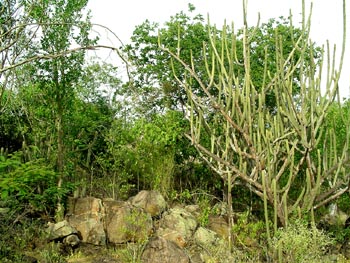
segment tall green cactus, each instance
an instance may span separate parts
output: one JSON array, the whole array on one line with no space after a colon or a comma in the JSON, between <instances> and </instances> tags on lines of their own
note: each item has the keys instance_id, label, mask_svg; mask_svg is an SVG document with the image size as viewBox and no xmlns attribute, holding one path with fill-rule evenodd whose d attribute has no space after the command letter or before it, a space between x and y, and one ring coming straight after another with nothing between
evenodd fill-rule
<instances>
[{"instance_id":1,"label":"tall green cactus","mask_svg":"<svg viewBox=\"0 0 350 263\"><path fill-rule=\"evenodd\" d=\"M333 102L338 89L338 82L343 62L345 41L345 0L344 1L344 42L339 66L336 70L334 56L331 58L329 46L324 52L322 60L317 63L312 60L313 56L307 55L309 42L310 18L305 16L303 0L303 16L301 37L294 40L294 47L290 54L282 54L282 40L276 33L275 52L277 72L273 74L266 69L263 76L264 84L260 91L256 91L250 72L250 40L254 31L248 31L245 2L243 0L245 23L243 34L244 72L237 70L238 61L236 51L236 35L228 30L228 25L223 27L220 40L216 38L216 32L210 32L210 43L204 44L206 69L209 80L205 84L195 70L194 62L190 65L184 63L181 57L160 44L160 48L169 52L175 60L182 63L188 77L186 83L178 79L180 85L185 88L189 98L188 109L188 117L191 124L191 133L186 135L192 142L213 170L217 172L231 189L238 180L271 205L279 222L287 226L289 214L308 213L333 200L348 190L349 177L343 166L349 163L349 134L341 153L332 147L326 147L322 140L328 135L331 141L337 141L334 135L326 131L323 124L329 108ZM276 100L276 108L272 111L266 107L266 95L273 90ZM197 82L206 96L205 98L197 96L190 87L193 81ZM292 90L295 75L300 73L300 92L295 96ZM202 132L208 132L210 139L210 146L202 143ZM327 80L322 80L323 64L326 64ZM297 61L293 61L293 54L298 50L301 54ZM265 56L265 65L269 55L266 49ZM311 59L310 63L305 63L306 58ZM277 221L273 229L277 229Z\"/></svg>"}]
</instances>

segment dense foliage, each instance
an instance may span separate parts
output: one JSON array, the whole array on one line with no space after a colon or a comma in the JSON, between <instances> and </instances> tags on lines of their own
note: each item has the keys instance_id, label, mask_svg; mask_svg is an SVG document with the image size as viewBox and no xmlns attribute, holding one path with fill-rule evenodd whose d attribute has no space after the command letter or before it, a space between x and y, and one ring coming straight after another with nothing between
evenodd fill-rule
<instances>
[{"instance_id":1,"label":"dense foliage","mask_svg":"<svg viewBox=\"0 0 350 263\"><path fill-rule=\"evenodd\" d=\"M203 83L209 84L206 62L210 65L211 61L205 61L206 55L212 51L209 35L215 35L215 39L221 39L223 30L207 25L202 15L194 15L193 6L188 14L182 12L178 13L162 26L157 23L147 20L135 29L131 38L131 42L124 49L136 70L133 72L132 89L128 91L138 98L144 114L150 112L159 111L165 108L185 110L187 99L187 95L185 89L179 85L178 80L185 81L189 76L180 63L171 59L170 54L166 51L158 48L159 43L181 58L183 62L193 67L200 77ZM269 82L276 72L276 41L282 55L286 58L293 51L292 56L285 67L296 65L297 68L293 74L293 86L294 94L300 91L300 70L312 63L317 63L321 57L321 48L312 42L307 44L307 57L303 61L304 65L298 65L301 55L301 50L293 50L296 43L301 38L307 38L306 34L299 28L290 25L291 21L283 17L277 19L271 19L266 23L261 24L258 28L252 27L247 30L253 33L249 43L250 53L250 67L253 84L256 90L261 91ZM228 45L233 45L235 49L235 56L231 58L234 62L234 68L239 74L238 78L243 79L245 70L244 65L243 42L243 29L236 33L233 26L224 25L225 36L229 41ZM275 107L276 103L272 90L266 97L266 104L272 111ZM192 89L199 97L204 95L197 82L192 80ZM215 42L219 51L222 47L220 41ZM268 76L264 80L264 72L269 72ZM228 65L230 63L227 59L224 64ZM265 57L269 57L266 64Z\"/></svg>"},{"instance_id":2,"label":"dense foliage","mask_svg":"<svg viewBox=\"0 0 350 263\"><path fill-rule=\"evenodd\" d=\"M334 100L335 92L319 98L316 69L326 58L322 49L309 39L307 30L293 26L290 18L272 19L258 26L235 30L230 24L220 28L207 24L202 15L195 15L193 6L189 4L189 13L179 12L162 25L147 20L135 28L130 43L121 49L131 66L130 79L125 82L118 77L119 69L86 54L99 41L90 37L91 29L89 14L85 9L88 0L20 1L0 1L0 197L0 207L14 211L7 220L14 222L22 215L61 220L67 196L91 196L124 199L143 189L154 189L159 191L170 201L190 202L196 200L193 193L213 197L206 204L211 205L219 200L229 202L231 208L251 212L261 220L259 224L239 223L232 229L241 230L243 236L256 226L269 228L269 222L262 224L263 219L274 221L276 239L274 245L288 250L283 231L277 231L277 217L282 225L288 225L288 216L302 217L308 222L315 221L314 208L324 213L329 202L338 202L342 209L350 211L347 196L350 166L349 152L350 138L350 104L347 100L340 104ZM210 213L207 209L203 223ZM306 235L302 238L317 238Z\"/></svg>"}]
</instances>

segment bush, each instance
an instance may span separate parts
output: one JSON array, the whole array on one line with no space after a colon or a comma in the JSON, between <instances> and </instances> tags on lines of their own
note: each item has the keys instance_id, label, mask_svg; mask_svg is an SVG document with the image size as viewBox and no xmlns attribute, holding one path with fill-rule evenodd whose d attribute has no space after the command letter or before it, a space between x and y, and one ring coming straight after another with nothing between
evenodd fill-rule
<instances>
[{"instance_id":1,"label":"bush","mask_svg":"<svg viewBox=\"0 0 350 263\"><path fill-rule=\"evenodd\" d=\"M296 222L283 229L279 229L276 234L276 235L272 241L272 247L275 253L275 259L278 258L278 262L321 262L322 257L325 255L327 249L333 242L333 240L323 232L314 227L310 228L304 223L300 221L296 221Z\"/></svg>"},{"instance_id":2,"label":"bush","mask_svg":"<svg viewBox=\"0 0 350 263\"><path fill-rule=\"evenodd\" d=\"M58 199L63 197L72 189L67 185L60 188L57 187L57 173L41 159L36 159L32 161L24 162L20 151L7 156L0 155L0 190L2 205L16 210L19 206L24 207L29 207L34 212L44 212L48 213L56 204Z\"/></svg>"},{"instance_id":3,"label":"bush","mask_svg":"<svg viewBox=\"0 0 350 263\"><path fill-rule=\"evenodd\" d=\"M245 212L241 213L234 214L237 217L236 222L232 227L232 230L234 235L234 239L239 247L253 247L259 244L265 246L266 244L262 241L266 241L265 222L254 219L252 219L249 212Z\"/></svg>"},{"instance_id":4,"label":"bush","mask_svg":"<svg viewBox=\"0 0 350 263\"><path fill-rule=\"evenodd\" d=\"M41 230L43 227L41 220L33 220L26 218L21 218L21 224L12 224L13 220L13 216L11 212L7 214L0 214L0 219L2 223L0 226L0 262L27 262L25 259L26 252L32 251L44 236Z\"/></svg>"}]
</instances>

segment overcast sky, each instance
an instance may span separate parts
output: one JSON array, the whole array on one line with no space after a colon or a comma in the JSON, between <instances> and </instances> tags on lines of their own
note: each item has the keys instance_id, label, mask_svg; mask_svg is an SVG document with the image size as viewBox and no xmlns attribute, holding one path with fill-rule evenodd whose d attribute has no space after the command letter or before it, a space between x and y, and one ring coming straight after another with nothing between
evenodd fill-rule
<instances>
[{"instance_id":1,"label":"overcast sky","mask_svg":"<svg viewBox=\"0 0 350 263\"><path fill-rule=\"evenodd\" d=\"M124 43L128 43L135 26L139 25L147 19L153 22L157 22L161 25L173 15L179 12L188 10L188 3L192 3L196 8L195 14L200 13L206 17L209 13L211 23L221 27L225 19L229 23L234 22L236 28L242 26L242 0L130 0L121 1L115 0L89 0L88 8L92 11L92 22L101 24L111 29ZM311 38L320 45L324 45L328 39L331 45L337 44L338 57L340 55L342 36L342 0L305 0L305 5L308 11L310 8L310 3L313 2L313 6L311 32ZM271 18L276 18L280 16L288 17L290 10L292 11L294 25L301 21L302 0L248 0L248 23L252 26L256 24L259 11L262 23ZM347 48L345 56L345 61L340 84L341 96L350 98L350 10L350 6L347 6L347 36ZM112 35L100 30L103 44L112 45L119 47L120 43ZM105 53L99 53L105 59L108 55Z\"/></svg>"}]
</instances>

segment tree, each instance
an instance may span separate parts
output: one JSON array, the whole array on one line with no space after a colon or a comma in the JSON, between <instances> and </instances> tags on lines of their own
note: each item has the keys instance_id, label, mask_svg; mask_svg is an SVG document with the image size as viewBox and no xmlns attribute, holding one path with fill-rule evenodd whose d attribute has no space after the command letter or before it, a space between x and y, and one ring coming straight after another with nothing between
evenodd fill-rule
<instances>
[{"instance_id":1,"label":"tree","mask_svg":"<svg viewBox=\"0 0 350 263\"><path fill-rule=\"evenodd\" d=\"M27 32L26 27L26 23L28 23L28 17L23 12L23 5L17 5L17 1L9 0L9 1L0 1L0 73L0 114L7 102L4 98L6 89L10 89L15 77L15 72L8 70L11 66L15 64L25 56L28 43L33 36L35 30L32 32Z\"/></svg>"},{"instance_id":2,"label":"tree","mask_svg":"<svg viewBox=\"0 0 350 263\"><path fill-rule=\"evenodd\" d=\"M201 81L205 83L209 81L204 57L213 51L209 34L216 39L216 49L222 52L220 37L226 37L235 44L236 52L233 58L235 69L243 80L245 70L243 48L243 30L241 29L235 34L233 26L225 26L225 36L221 35L222 31L211 25L207 25L201 15L193 15L194 7L190 4L190 14L181 12L172 17L162 27L147 20L136 28L131 38L132 42L124 50L135 68L133 75L132 89L140 99L142 107L152 112L167 108L184 110L187 100L185 89L174 79L173 72L182 81L189 77L177 61L171 61L169 54L158 48L158 41L172 52L178 56L187 64L192 66L201 77ZM300 38L302 33L301 29L290 25L290 20L282 17L278 19L272 19L256 28L252 27L248 28L249 32L253 33L249 43L251 50L250 54L251 60L250 67L254 88L260 92L264 86L276 72L276 63L275 50L277 41L282 49L281 53L284 57L291 53L296 41ZM321 54L320 49L311 41L306 45L310 53L303 60L304 64L299 67L307 67L313 60L316 64ZM300 77L299 70L295 70L293 74L293 95L300 90ZM272 90L266 97L266 103L273 112L276 105ZM287 66L298 63L301 54L299 50L294 50ZM192 81L193 90L199 97L204 95L196 80ZM263 78L265 69L268 73L265 80ZM267 63L265 64L265 56L267 56ZM231 62L225 61L226 65ZM213 62L207 61L209 65Z\"/></svg>"},{"instance_id":3,"label":"tree","mask_svg":"<svg viewBox=\"0 0 350 263\"><path fill-rule=\"evenodd\" d=\"M8 92L13 97L7 105L4 114L0 115L0 142L4 141L3 147L8 146L6 151L0 151L0 165L10 167L15 171L7 176L2 175L0 181L0 193L3 193L6 202L15 199L19 192L23 195L28 192L27 198L22 198L21 208L26 207L29 199L31 204L39 200L43 200L42 206L33 206L32 212L45 214L50 217L54 211L53 206L60 198L64 200L67 194L81 195L85 196L86 190L92 190L88 185L94 185L97 178L102 174L97 163L97 159L106 153L107 148L105 137L116 115L116 110L112 108L109 97L101 92L101 86L110 85L110 88L115 88L120 82L115 76L115 68L101 64L85 65L73 91L74 97L70 99L71 105L66 108L64 115L64 143L65 157L64 180L61 186L57 187L57 135L55 125L53 108L40 86L32 83L28 83L16 92ZM6 179L13 177L13 173L17 175L15 180ZM21 178L29 184L19 183ZM5 168L0 173L7 173ZM18 166L12 165L15 161ZM45 170L51 173L42 172ZM47 174L49 178L44 178ZM38 184L38 180L43 182ZM37 168L41 166L42 170Z\"/></svg>"},{"instance_id":4,"label":"tree","mask_svg":"<svg viewBox=\"0 0 350 263\"><path fill-rule=\"evenodd\" d=\"M91 194L96 192L92 186L96 184L97 178L103 177L103 172L99 168L99 162L102 156L106 154L108 146L106 137L107 137L119 111L119 107L115 106L113 102L113 96L121 87L121 81L117 76L117 68L109 64L93 61L84 67L81 77L78 82L75 91L75 100L67 115L66 120L70 125L66 126L65 135L65 141L67 145L67 163L70 170L66 172L75 175L72 179L78 186L75 195L81 196L89 190Z\"/></svg>"},{"instance_id":5,"label":"tree","mask_svg":"<svg viewBox=\"0 0 350 263\"><path fill-rule=\"evenodd\" d=\"M190 16L182 12L180 12L171 17L170 21L166 22L164 27L159 27L159 25L148 20L136 27L131 38L132 44L127 45L124 49L134 68L132 75L131 91L136 95L140 102L141 107L140 111L151 113L158 112L165 108L176 109L178 110L185 105L186 97L184 90L179 87L172 74L171 58L169 54L158 48L158 33L162 43L174 52L180 55L187 63L191 63L191 54L193 57L194 61L204 73L203 55L202 50L203 43L209 41L207 30L203 17L200 15ZM185 78L185 73L182 69L181 65L175 62L174 69L181 78ZM181 39L181 49L177 44ZM193 8L189 10L192 12Z\"/></svg>"},{"instance_id":6,"label":"tree","mask_svg":"<svg viewBox=\"0 0 350 263\"><path fill-rule=\"evenodd\" d=\"M284 53L282 42L276 37L274 55L276 59L274 74L266 69L269 64L268 53L265 47L264 73L262 77L264 84L259 92L255 89L251 63L253 49L250 42L254 37L255 30L249 30L245 18L245 26L243 30L243 55L244 77L236 66L237 48L234 35L228 38L224 27L221 38L217 40L215 32L210 38L211 51L204 60L208 66L207 77L210 81L202 81L202 72L196 72L191 63L187 64L180 56L162 45L163 51L167 52L186 69L192 78L185 81L178 77L179 84L185 88L188 96L188 114L192 130L187 136L210 166L226 183L229 195L229 209L231 209L230 192L236 183L242 184L264 200L267 232L270 236L267 208L269 203L274 209L274 231L279 223L286 226L291 215L310 214L312 219L314 210L337 198L348 190L350 177L345 168L349 163L349 128L347 123L347 139L335 157L337 138L324 126L325 120L338 89L339 71L329 67L327 73L326 94L321 93L322 61L332 61L324 52L320 63L316 63L313 52L309 47L310 19L306 20L304 10L300 37L294 41L293 47L288 54ZM267 95L272 91L276 101L276 109L273 113L266 104ZM191 85L192 79L198 82L205 95L205 99L197 96ZM293 86L297 71L300 90L297 96L293 96ZM329 147L322 140L323 134L335 143ZM297 50L301 52L298 61L293 61L293 55ZM296 198L290 194L291 189L295 189L297 183L298 191ZM210 144L203 143L203 138L210 138ZM343 48L339 70L345 56ZM217 93L212 93L209 89L216 89Z\"/></svg>"},{"instance_id":7,"label":"tree","mask_svg":"<svg viewBox=\"0 0 350 263\"><path fill-rule=\"evenodd\" d=\"M288 67L296 67L293 72L293 77L291 77L292 85L292 94L293 96L299 93L301 88L301 71L309 67L310 63L319 63L321 58L322 52L321 48L317 46L315 42L311 41L305 44L305 53L298 49L294 49L296 43L301 37L307 39L309 35L300 28L293 26L292 21L292 15L290 18L280 17L277 19L271 19L257 27L253 27L247 28L251 37L249 42L250 56L250 74L253 82L252 84L258 92L262 91L265 85L271 81L277 70L278 66L276 63L277 47L279 47L278 54L283 57L286 63L284 66L287 70ZM243 28L237 32L239 40L237 49L238 65L241 65L242 77L246 68L244 68L243 40L244 36ZM276 110L276 99L273 90L267 91L265 103L271 111ZM303 64L297 63L302 60Z\"/></svg>"},{"instance_id":8,"label":"tree","mask_svg":"<svg viewBox=\"0 0 350 263\"><path fill-rule=\"evenodd\" d=\"M55 126L57 153L57 159L56 166L59 176L58 187L62 186L65 170L65 153L64 132L66 123L65 118L65 114L71 105L75 96L74 90L81 75L85 57L85 51L81 50L64 56L60 56L51 60L36 60L32 73L35 82L47 104L51 107L52 116ZM90 24L83 20L83 10L87 4L87 0L67 0L36 2L29 11L29 16L35 24L40 25L42 36L35 49L48 54L60 54L69 50L72 45L87 46L96 43L89 38ZM63 215L63 207L59 201L56 215L60 220Z\"/></svg>"},{"instance_id":9,"label":"tree","mask_svg":"<svg viewBox=\"0 0 350 263\"><path fill-rule=\"evenodd\" d=\"M111 106L111 96L103 94L96 90L102 87L118 88L120 81L116 76L116 68L110 65L94 64L84 68L86 60L85 55L87 50L98 48L108 48L118 52L117 48L100 45L96 44L97 39L90 39L89 35L92 26L89 20L89 13L84 11L87 1L81 0L41 1L12 0L1 2L0 18L1 22L0 38L1 44L0 55L0 139L1 147L7 148L11 153L18 150L22 163L30 165L39 159L59 175L55 193L52 201L58 199L57 220L60 220L63 210L61 204L62 199L72 188L68 186L71 181L78 182L88 173L92 173L97 154L104 149L104 133L116 115ZM78 170L84 172L75 178L69 176L75 174Z\"/></svg>"},{"instance_id":10,"label":"tree","mask_svg":"<svg viewBox=\"0 0 350 263\"><path fill-rule=\"evenodd\" d=\"M66 21L54 19L49 15L63 7L62 3L54 3L38 1L16 0L0 1L0 20L1 24L0 33L0 103L0 112L4 107L6 102L2 98L6 90L12 88L16 83L16 73L21 71L22 67L33 62L53 59L68 56L73 53L81 51L101 48L110 49L116 52L123 61L127 64L126 60L122 55L118 48L112 46L98 45L94 42L84 41L87 36L82 34L79 38L75 31L75 36L71 35L74 39L74 44L65 49L54 52L54 49L49 52L34 47L40 40L43 31L53 26L57 28L61 25L66 27L69 26L78 30L84 28L87 33L91 28L91 24L88 20L86 23L81 20L78 24L72 24L72 18ZM120 41L118 37L109 29L101 25L96 25L109 31ZM51 6L53 10L43 10ZM44 16L39 18L40 14Z\"/></svg>"}]
</instances>

